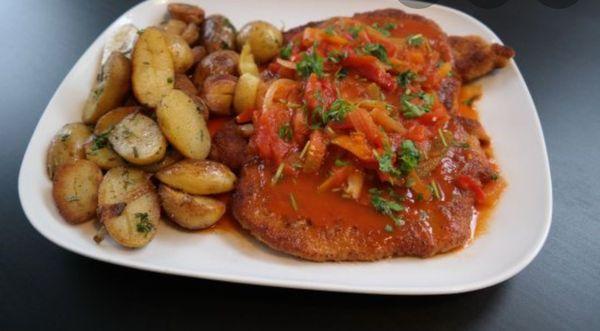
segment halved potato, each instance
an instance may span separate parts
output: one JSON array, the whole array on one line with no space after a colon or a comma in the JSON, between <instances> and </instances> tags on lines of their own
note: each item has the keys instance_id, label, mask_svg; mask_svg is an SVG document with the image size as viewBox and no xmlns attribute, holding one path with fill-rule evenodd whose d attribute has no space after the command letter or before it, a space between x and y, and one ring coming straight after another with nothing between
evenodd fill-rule
<instances>
[{"instance_id":1,"label":"halved potato","mask_svg":"<svg viewBox=\"0 0 600 331\"><path fill-rule=\"evenodd\" d=\"M170 220L187 229L194 230L204 229L213 225L222 217L226 210L226 205L221 201L207 197L192 195L173 189L165 185L160 185L159 190L159 195L161 200L161 204L168 216Z\"/></svg>"},{"instance_id":2,"label":"halved potato","mask_svg":"<svg viewBox=\"0 0 600 331\"><path fill-rule=\"evenodd\" d=\"M233 190L236 180L235 174L227 167L223 164L207 160L198 160L186 159L161 170L156 173L156 177L162 182L174 188L179 189L187 193L201 195L224 193Z\"/></svg>"},{"instance_id":3,"label":"halved potato","mask_svg":"<svg viewBox=\"0 0 600 331\"><path fill-rule=\"evenodd\" d=\"M238 70L241 75L248 73L258 77L260 73L257 65L254 59L251 48L250 44L246 43L242 48L240 55L239 65Z\"/></svg>"},{"instance_id":4,"label":"halved potato","mask_svg":"<svg viewBox=\"0 0 600 331\"><path fill-rule=\"evenodd\" d=\"M62 165L58 168L54 177L52 193L55 203L62 217L69 223L78 224L93 219L96 215L96 211L98 204L98 190L102 177L102 173L99 167L95 163L85 160L76 160L75 162Z\"/></svg>"},{"instance_id":5,"label":"halved potato","mask_svg":"<svg viewBox=\"0 0 600 331\"><path fill-rule=\"evenodd\" d=\"M129 162L138 165L144 165L153 163L162 159L165 155L167 144L165 138L157 124L153 120L146 116L139 113L134 113L125 117L117 124L113 128L108 135L108 138L115 151L122 157Z\"/></svg>"},{"instance_id":6,"label":"halved potato","mask_svg":"<svg viewBox=\"0 0 600 331\"><path fill-rule=\"evenodd\" d=\"M108 141L108 133L98 136L93 136L91 140L87 142L84 146L86 157L86 159L93 162L101 168L101 169L106 170L116 167L126 165L126 162L113 150Z\"/></svg>"},{"instance_id":7,"label":"halved potato","mask_svg":"<svg viewBox=\"0 0 600 331\"><path fill-rule=\"evenodd\" d=\"M156 232L160 217L160 206L158 196L147 174L140 170L123 167L117 167L108 171L101 182L98 192L98 214L108 233L118 243L127 247L136 248L144 246L151 241Z\"/></svg>"},{"instance_id":8,"label":"halved potato","mask_svg":"<svg viewBox=\"0 0 600 331\"><path fill-rule=\"evenodd\" d=\"M229 74L217 74L208 77L204 82L203 87L203 95L210 112L219 115L227 116L232 114L231 108L238 78Z\"/></svg>"},{"instance_id":9,"label":"halved potato","mask_svg":"<svg viewBox=\"0 0 600 331\"><path fill-rule=\"evenodd\" d=\"M62 127L54 137L50 145L47 155L47 171L50 178L52 179L57 168L62 165L80 159L85 159L84 145L89 139L92 133L89 127L82 123L70 123Z\"/></svg>"},{"instance_id":10,"label":"halved potato","mask_svg":"<svg viewBox=\"0 0 600 331\"><path fill-rule=\"evenodd\" d=\"M199 96L198 91L196 87L188 77L184 74L177 74L175 77L175 88L182 91L189 97L193 100L197 107L198 111L200 111L204 119L207 120L209 119L209 110L206 104L203 99Z\"/></svg>"},{"instance_id":11,"label":"halved potato","mask_svg":"<svg viewBox=\"0 0 600 331\"><path fill-rule=\"evenodd\" d=\"M205 80L210 76L220 74L224 74L237 75L238 71L238 65L241 57L235 52L230 50L220 50L205 56L196 67L193 76L193 81L197 88L202 89Z\"/></svg>"},{"instance_id":12,"label":"halved potato","mask_svg":"<svg viewBox=\"0 0 600 331\"><path fill-rule=\"evenodd\" d=\"M94 134L98 136L105 134L108 132L118 123L124 118L130 114L141 111L143 107L133 106L127 107L119 107L111 110L98 119L94 128Z\"/></svg>"},{"instance_id":13,"label":"halved potato","mask_svg":"<svg viewBox=\"0 0 600 331\"><path fill-rule=\"evenodd\" d=\"M197 6L181 3L172 3L167 6L169 14L174 18L181 20L185 22L200 24L204 19L205 14L203 9Z\"/></svg>"},{"instance_id":14,"label":"halved potato","mask_svg":"<svg viewBox=\"0 0 600 331\"><path fill-rule=\"evenodd\" d=\"M175 69L173 60L169 46L164 33L157 28L151 27L144 30L138 39L133 51L132 58L132 64L133 68L132 81L133 90L136 97L141 103L149 107L154 108L158 105L163 96L173 89Z\"/></svg>"},{"instance_id":15,"label":"halved potato","mask_svg":"<svg viewBox=\"0 0 600 331\"><path fill-rule=\"evenodd\" d=\"M233 103L235 111L239 114L251 109L254 109L256 104L256 98L260 81L258 77L248 73L242 75L239 79L235 88L235 91Z\"/></svg>"},{"instance_id":16,"label":"halved potato","mask_svg":"<svg viewBox=\"0 0 600 331\"><path fill-rule=\"evenodd\" d=\"M157 162L150 164L136 167L148 173L154 173L160 171L160 170L169 166L183 159L184 158L176 149L172 148L168 148L165 157L161 160Z\"/></svg>"},{"instance_id":17,"label":"halved potato","mask_svg":"<svg viewBox=\"0 0 600 331\"><path fill-rule=\"evenodd\" d=\"M109 57L106 63L102 67L97 84L92 90L84 107L82 119L86 124L94 123L103 115L110 110L116 108L122 104L130 89L131 75L131 62L126 56L118 52L113 52Z\"/></svg>"},{"instance_id":18,"label":"halved potato","mask_svg":"<svg viewBox=\"0 0 600 331\"><path fill-rule=\"evenodd\" d=\"M166 40L173 60L174 67L175 73L183 73L187 71L193 64L194 58L192 51L187 42L181 36L169 33L165 33Z\"/></svg>"},{"instance_id":19,"label":"halved potato","mask_svg":"<svg viewBox=\"0 0 600 331\"><path fill-rule=\"evenodd\" d=\"M254 21L248 23L242 27L236 37L238 48L240 48L246 44L250 44L255 58L258 63L266 63L278 55L283 42L283 36L281 30L269 23L264 21Z\"/></svg>"},{"instance_id":20,"label":"halved potato","mask_svg":"<svg viewBox=\"0 0 600 331\"><path fill-rule=\"evenodd\" d=\"M211 144L210 135L203 117L194 101L183 92L179 90L173 90L162 99L156 111L158 123L162 131L168 140L180 153L189 158L198 159L204 159L210 151Z\"/></svg>"}]
</instances>

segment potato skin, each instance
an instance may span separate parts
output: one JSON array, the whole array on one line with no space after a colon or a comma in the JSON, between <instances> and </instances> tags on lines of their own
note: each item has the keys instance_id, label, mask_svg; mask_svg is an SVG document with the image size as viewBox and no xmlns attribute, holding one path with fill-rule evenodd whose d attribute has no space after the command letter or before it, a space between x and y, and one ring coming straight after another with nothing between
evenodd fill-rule
<instances>
[{"instance_id":1,"label":"potato skin","mask_svg":"<svg viewBox=\"0 0 600 331\"><path fill-rule=\"evenodd\" d=\"M132 83L134 94L139 102L144 105L151 108L155 108L164 95L173 89L175 69L173 59L164 33L157 28L151 27L143 31L135 45L132 56Z\"/></svg>"},{"instance_id":2,"label":"potato skin","mask_svg":"<svg viewBox=\"0 0 600 331\"><path fill-rule=\"evenodd\" d=\"M239 32L237 36L237 43L238 49L241 49L247 42L250 46L255 59L259 63L266 63L278 55L283 42L283 36L280 30L268 22L262 21L254 21L246 24Z\"/></svg>"},{"instance_id":3,"label":"potato skin","mask_svg":"<svg viewBox=\"0 0 600 331\"><path fill-rule=\"evenodd\" d=\"M102 173L99 167L94 163L83 159L70 163L64 164L57 169L53 182L52 195L61 216L68 222L74 224L82 223L93 219L96 215L96 211L98 204L98 190L102 177Z\"/></svg>"},{"instance_id":4,"label":"potato skin","mask_svg":"<svg viewBox=\"0 0 600 331\"><path fill-rule=\"evenodd\" d=\"M140 170L122 167L117 167L108 171L102 180L98 192L98 212L101 222L105 227L110 236L118 243L126 247L137 248L144 246L150 242L156 233L160 217L160 206L158 196L147 174Z\"/></svg>"},{"instance_id":5,"label":"potato skin","mask_svg":"<svg viewBox=\"0 0 600 331\"><path fill-rule=\"evenodd\" d=\"M209 53L224 49L235 50L236 32L235 28L227 18L221 15L211 15L204 20L201 27L202 33L202 42Z\"/></svg>"},{"instance_id":6,"label":"potato skin","mask_svg":"<svg viewBox=\"0 0 600 331\"><path fill-rule=\"evenodd\" d=\"M165 156L167 144L166 140L157 124L153 120L146 116L139 113L134 113L127 116L117 124L113 128L108 135L108 138L115 151L122 157L129 162L138 165L144 165L153 163L159 161Z\"/></svg>"},{"instance_id":7,"label":"potato skin","mask_svg":"<svg viewBox=\"0 0 600 331\"><path fill-rule=\"evenodd\" d=\"M242 48L240 55L239 66L238 70L241 76L248 73L258 77L260 74L259 70L254 58L250 44L246 43Z\"/></svg>"},{"instance_id":8,"label":"potato skin","mask_svg":"<svg viewBox=\"0 0 600 331\"><path fill-rule=\"evenodd\" d=\"M137 112L142 111L142 107L134 106L129 106L127 107L119 107L112 110L108 112L98 119L94 128L94 134L98 136L105 134L111 130L118 123L124 118L130 114Z\"/></svg>"},{"instance_id":9,"label":"potato skin","mask_svg":"<svg viewBox=\"0 0 600 331\"><path fill-rule=\"evenodd\" d=\"M192 48L192 52L194 59L193 64L194 62L194 65L201 62L204 57L207 56L207 52L205 48L202 46L196 46Z\"/></svg>"},{"instance_id":10,"label":"potato skin","mask_svg":"<svg viewBox=\"0 0 600 331\"><path fill-rule=\"evenodd\" d=\"M220 50L212 53L203 58L201 62L196 67L193 77L194 84L200 89L202 89L205 79L211 75L224 74L237 75L238 71L238 64L240 60L240 56L236 52L228 50Z\"/></svg>"},{"instance_id":11,"label":"potato skin","mask_svg":"<svg viewBox=\"0 0 600 331\"><path fill-rule=\"evenodd\" d=\"M86 157L86 159L93 162L101 168L101 169L106 170L116 167L126 165L126 163L112 148L108 143L108 139L107 134L99 136L93 136L84 146Z\"/></svg>"},{"instance_id":12,"label":"potato skin","mask_svg":"<svg viewBox=\"0 0 600 331\"><path fill-rule=\"evenodd\" d=\"M199 26L195 23L189 23L181 34L181 36L188 44L188 45L192 46L196 44L199 38L200 34L200 30Z\"/></svg>"},{"instance_id":13,"label":"potato skin","mask_svg":"<svg viewBox=\"0 0 600 331\"><path fill-rule=\"evenodd\" d=\"M236 178L235 174L228 168L224 165L213 161L205 160L198 160L186 159L161 170L156 173L156 177L163 183L190 194L201 195L205 195L222 193L230 191L234 189Z\"/></svg>"},{"instance_id":14,"label":"potato skin","mask_svg":"<svg viewBox=\"0 0 600 331\"><path fill-rule=\"evenodd\" d=\"M161 205L170 219L181 227L192 230L197 230L207 228L216 223L224 214L226 210L226 205L221 201L207 197L191 195L171 188L161 184L159 187L159 196L161 200Z\"/></svg>"},{"instance_id":15,"label":"potato skin","mask_svg":"<svg viewBox=\"0 0 600 331\"><path fill-rule=\"evenodd\" d=\"M84 145L89 139L92 133L89 127L82 123L70 123L62 127L53 138L47 153L47 171L50 178L52 179L57 168L64 164L80 159L85 159Z\"/></svg>"},{"instance_id":16,"label":"potato skin","mask_svg":"<svg viewBox=\"0 0 600 331\"><path fill-rule=\"evenodd\" d=\"M130 60L121 53L117 52L112 52L106 63L101 70L101 79L91 92L85 105L83 110L83 114L82 118L83 122L89 124L94 123L103 115L110 110L115 108L121 105L130 89L131 77L132 70Z\"/></svg>"},{"instance_id":17,"label":"potato skin","mask_svg":"<svg viewBox=\"0 0 600 331\"><path fill-rule=\"evenodd\" d=\"M259 78L249 73L246 73L241 76L238 81L235 88L233 104L235 111L239 114L251 109L255 109L256 99L257 93L260 80Z\"/></svg>"},{"instance_id":18,"label":"potato skin","mask_svg":"<svg viewBox=\"0 0 600 331\"><path fill-rule=\"evenodd\" d=\"M183 21L187 23L194 23L199 24L204 20L205 14L204 10L197 6L187 4L179 3L172 3L167 6L167 9L172 18L177 19Z\"/></svg>"},{"instance_id":19,"label":"potato skin","mask_svg":"<svg viewBox=\"0 0 600 331\"><path fill-rule=\"evenodd\" d=\"M176 19L169 19L168 21L160 26L166 33L168 33L176 35L181 35L185 30L188 24L183 21Z\"/></svg>"},{"instance_id":20,"label":"potato skin","mask_svg":"<svg viewBox=\"0 0 600 331\"><path fill-rule=\"evenodd\" d=\"M161 100L156 112L158 123L163 133L171 144L183 155L189 158L198 159L203 159L207 157L211 147L210 135L201 112L193 100L180 90L173 90Z\"/></svg>"},{"instance_id":21,"label":"potato skin","mask_svg":"<svg viewBox=\"0 0 600 331\"><path fill-rule=\"evenodd\" d=\"M165 33L165 38L167 42L173 61L175 73L184 73L192 66L194 58L191 49L185 39L181 36L167 33Z\"/></svg>"},{"instance_id":22,"label":"potato skin","mask_svg":"<svg viewBox=\"0 0 600 331\"><path fill-rule=\"evenodd\" d=\"M209 111L207 106L203 99L198 95L198 91L193 83L186 75L182 74L177 74L175 78L175 88L182 91L189 97L193 100L197 107L198 111L200 111L205 120L209 120Z\"/></svg>"},{"instance_id":23,"label":"potato skin","mask_svg":"<svg viewBox=\"0 0 600 331\"><path fill-rule=\"evenodd\" d=\"M227 116L232 114L232 107L233 99L237 83L237 77L227 74L219 74L210 76L204 81L203 88L203 95L210 112L219 115Z\"/></svg>"}]
</instances>

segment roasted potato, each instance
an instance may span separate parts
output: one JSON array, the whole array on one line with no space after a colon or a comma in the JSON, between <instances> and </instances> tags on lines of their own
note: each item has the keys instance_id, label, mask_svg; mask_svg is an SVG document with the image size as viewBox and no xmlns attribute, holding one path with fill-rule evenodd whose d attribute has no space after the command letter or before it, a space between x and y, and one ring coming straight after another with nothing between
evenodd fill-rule
<instances>
[{"instance_id":1,"label":"roasted potato","mask_svg":"<svg viewBox=\"0 0 600 331\"><path fill-rule=\"evenodd\" d=\"M255 59L259 63L266 63L278 55L283 42L283 36L281 30L267 22L261 21L248 22L242 29L241 29L236 38L238 49L242 49L243 46L248 43L250 46Z\"/></svg>"},{"instance_id":2,"label":"roasted potato","mask_svg":"<svg viewBox=\"0 0 600 331\"><path fill-rule=\"evenodd\" d=\"M240 75L246 74L246 73L254 75L258 77L260 73L258 67L255 62L254 57L252 53L250 44L245 44L242 48L240 55L238 72L239 71Z\"/></svg>"},{"instance_id":3,"label":"roasted potato","mask_svg":"<svg viewBox=\"0 0 600 331\"><path fill-rule=\"evenodd\" d=\"M203 88L203 94L206 104L211 112L218 115L231 115L231 108L236 87L237 81L237 77L227 74L218 74L210 76L204 81Z\"/></svg>"},{"instance_id":4,"label":"roasted potato","mask_svg":"<svg viewBox=\"0 0 600 331\"><path fill-rule=\"evenodd\" d=\"M201 27L202 33L201 39L203 44L209 53L224 49L235 50L236 34L236 29L227 18L221 15L211 15L204 20Z\"/></svg>"},{"instance_id":5,"label":"roasted potato","mask_svg":"<svg viewBox=\"0 0 600 331\"><path fill-rule=\"evenodd\" d=\"M116 108L108 112L98 119L94 128L94 134L98 136L105 134L111 130L118 123L124 118L130 114L141 111L143 107L132 106L127 107L122 107Z\"/></svg>"},{"instance_id":6,"label":"roasted potato","mask_svg":"<svg viewBox=\"0 0 600 331\"><path fill-rule=\"evenodd\" d=\"M93 219L96 215L96 211L98 204L98 190L102 177L102 173L99 167L95 163L82 159L63 165L58 168L54 177L52 193L55 203L62 217L69 223L78 224Z\"/></svg>"},{"instance_id":7,"label":"roasted potato","mask_svg":"<svg viewBox=\"0 0 600 331\"><path fill-rule=\"evenodd\" d=\"M181 36L190 46L194 45L198 41L200 34L199 27L197 24L193 23L189 23L181 34Z\"/></svg>"},{"instance_id":8,"label":"roasted potato","mask_svg":"<svg viewBox=\"0 0 600 331\"><path fill-rule=\"evenodd\" d=\"M110 110L116 108L122 104L130 89L131 75L132 72L130 60L121 53L117 52L112 52L107 61L102 67L98 82L91 92L84 106L82 120L86 124L94 123L103 115Z\"/></svg>"},{"instance_id":9,"label":"roasted potato","mask_svg":"<svg viewBox=\"0 0 600 331\"><path fill-rule=\"evenodd\" d=\"M199 159L204 159L210 151L211 142L209 132L201 112L193 100L180 90L173 90L162 99L156 111L157 118L159 126L169 142L182 154L188 158Z\"/></svg>"},{"instance_id":10,"label":"roasted potato","mask_svg":"<svg viewBox=\"0 0 600 331\"><path fill-rule=\"evenodd\" d=\"M116 167L126 165L126 162L113 150L108 141L108 133L98 136L93 136L91 140L87 142L84 146L85 151L86 159L93 162L101 168L101 169L106 170Z\"/></svg>"},{"instance_id":11,"label":"roasted potato","mask_svg":"<svg viewBox=\"0 0 600 331\"><path fill-rule=\"evenodd\" d=\"M160 205L158 197L148 175L141 170L123 167L117 167L108 171L102 180L98 192L98 214L102 223L111 237L118 243L127 247L136 248L144 246L151 241L156 232L160 216Z\"/></svg>"},{"instance_id":12,"label":"roasted potato","mask_svg":"<svg viewBox=\"0 0 600 331\"><path fill-rule=\"evenodd\" d=\"M198 94L198 90L192 82L186 75L182 74L177 74L175 78L175 89L181 90L193 100L197 107L198 111L200 111L205 120L208 120L209 116L209 111L204 101Z\"/></svg>"},{"instance_id":13,"label":"roasted potato","mask_svg":"<svg viewBox=\"0 0 600 331\"><path fill-rule=\"evenodd\" d=\"M147 165L161 160L165 155L167 144L165 138L160 130L159 126L150 118L140 113L134 113L127 116L117 124L113 128L108 135L108 138L115 151L122 157L129 162L138 165Z\"/></svg>"},{"instance_id":14,"label":"roasted potato","mask_svg":"<svg viewBox=\"0 0 600 331\"><path fill-rule=\"evenodd\" d=\"M47 157L47 171L50 178L52 179L57 168L64 164L80 159L85 159L84 145L89 139L92 133L89 127L82 123L70 123L62 127L53 139L48 150Z\"/></svg>"},{"instance_id":15,"label":"roasted potato","mask_svg":"<svg viewBox=\"0 0 600 331\"><path fill-rule=\"evenodd\" d=\"M163 183L190 194L202 195L223 193L233 190L236 180L235 174L228 168L224 165L213 161L205 160L198 160L186 159L161 170L156 173L156 177Z\"/></svg>"},{"instance_id":16,"label":"roasted potato","mask_svg":"<svg viewBox=\"0 0 600 331\"><path fill-rule=\"evenodd\" d=\"M201 62L203 58L207 55L207 53L206 49L202 46L196 46L192 48L192 52L194 60L193 61L194 65Z\"/></svg>"},{"instance_id":17,"label":"roasted potato","mask_svg":"<svg viewBox=\"0 0 600 331\"><path fill-rule=\"evenodd\" d=\"M220 74L224 74L237 75L237 69L240 58L238 54L233 51L225 50L214 52L203 58L201 62L197 66L194 72L193 79L195 85L200 89L202 88L205 80L209 76Z\"/></svg>"},{"instance_id":18,"label":"roasted potato","mask_svg":"<svg viewBox=\"0 0 600 331\"><path fill-rule=\"evenodd\" d=\"M161 160L157 162L150 164L141 166L137 166L137 168L142 170L148 173L154 173L175 163L183 159L184 158L176 149L172 148L168 148L165 157Z\"/></svg>"},{"instance_id":19,"label":"roasted potato","mask_svg":"<svg viewBox=\"0 0 600 331\"><path fill-rule=\"evenodd\" d=\"M184 228L192 230L197 230L207 228L213 225L222 217L226 210L226 205L221 201L207 197L192 195L173 189L165 185L160 185L159 190L159 195L162 206L169 218L171 220Z\"/></svg>"},{"instance_id":20,"label":"roasted potato","mask_svg":"<svg viewBox=\"0 0 600 331\"><path fill-rule=\"evenodd\" d=\"M167 9L171 17L188 23L193 23L197 24L201 23L204 19L205 14L203 9L197 6L187 4L179 3L172 3L168 5Z\"/></svg>"},{"instance_id":21,"label":"roasted potato","mask_svg":"<svg viewBox=\"0 0 600 331\"><path fill-rule=\"evenodd\" d=\"M174 62L169 46L164 33L156 28L151 27L144 30L139 37L135 45L132 56L132 64L133 68L132 81L133 90L136 97L140 103L151 108L155 108L166 93L173 89L175 69Z\"/></svg>"},{"instance_id":22,"label":"roasted potato","mask_svg":"<svg viewBox=\"0 0 600 331\"><path fill-rule=\"evenodd\" d=\"M180 35L184 32L188 25L186 22L176 19L169 19L169 20L160 26L165 32L176 35Z\"/></svg>"},{"instance_id":23,"label":"roasted potato","mask_svg":"<svg viewBox=\"0 0 600 331\"><path fill-rule=\"evenodd\" d=\"M167 33L165 33L166 40L173 60L174 67L175 73L184 73L192 66L193 62L193 54L188 44L181 36Z\"/></svg>"},{"instance_id":24,"label":"roasted potato","mask_svg":"<svg viewBox=\"0 0 600 331\"><path fill-rule=\"evenodd\" d=\"M259 78L249 73L246 73L241 76L236 84L233 103L235 110L238 114L251 109L255 108L256 101L256 97L260 80Z\"/></svg>"}]
</instances>

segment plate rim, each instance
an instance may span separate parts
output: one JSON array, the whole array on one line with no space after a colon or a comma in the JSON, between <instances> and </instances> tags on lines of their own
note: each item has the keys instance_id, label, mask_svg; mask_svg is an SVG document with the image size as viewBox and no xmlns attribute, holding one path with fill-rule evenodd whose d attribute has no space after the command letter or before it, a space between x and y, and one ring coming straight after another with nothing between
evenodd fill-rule
<instances>
[{"instance_id":1,"label":"plate rim","mask_svg":"<svg viewBox=\"0 0 600 331\"><path fill-rule=\"evenodd\" d=\"M156 272L166 274L242 284L309 290L369 294L392 295L433 295L462 293L474 291L496 285L513 277L527 267L540 252L548 237L552 222L553 206L553 193L552 180L546 143L538 111L529 89L519 68L513 59L510 64L516 72L519 84L523 87L528 104L535 112L534 123L537 130L536 134L540 140L544 166L543 173L547 187L544 198L546 208L543 212L544 216L544 226L536 243L515 263L501 273L478 281L455 286L415 287L399 287L358 286L306 281L276 279L240 274L230 274L207 271L194 271L177 267L164 267L151 263L140 261L129 261L120 257L105 252L97 253L92 253L71 245L64 239L59 236L55 236L42 226L41 221L32 217L32 205L28 203L24 193L25 162L31 157L33 140L41 124L48 114L48 108L56 98L67 77L72 73L95 43L99 43L103 36L119 22L137 9L155 1L151 0L146 0L132 7L119 16L102 31L86 49L63 78L50 99L36 125L28 144L19 169L18 182L18 190L20 203L26 217L35 230L48 240L67 251L99 261L140 270ZM472 16L459 10L434 3L432 6L455 15L476 25L485 30L497 40L501 42L500 38L486 25ZM166 3L174 0L160 1Z\"/></svg>"}]
</instances>

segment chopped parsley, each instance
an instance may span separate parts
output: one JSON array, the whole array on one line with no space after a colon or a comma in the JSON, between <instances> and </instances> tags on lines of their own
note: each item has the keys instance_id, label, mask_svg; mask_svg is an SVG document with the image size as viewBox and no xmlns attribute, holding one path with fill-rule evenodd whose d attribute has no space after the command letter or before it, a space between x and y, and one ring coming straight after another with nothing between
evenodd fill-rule
<instances>
[{"instance_id":1,"label":"chopped parsley","mask_svg":"<svg viewBox=\"0 0 600 331\"><path fill-rule=\"evenodd\" d=\"M323 114L323 123L325 124L331 121L343 121L346 115L353 110L354 110L355 106L351 103L343 99L336 99L331 105L329 111Z\"/></svg>"},{"instance_id":2,"label":"chopped parsley","mask_svg":"<svg viewBox=\"0 0 600 331\"><path fill-rule=\"evenodd\" d=\"M407 41L408 45L413 46L419 46L423 43L425 39L422 34L416 34L408 37Z\"/></svg>"},{"instance_id":3,"label":"chopped parsley","mask_svg":"<svg viewBox=\"0 0 600 331\"><path fill-rule=\"evenodd\" d=\"M433 95L424 92L420 92L415 94L404 94L402 97L403 113L404 117L409 118L417 118L431 111L434 101ZM423 102L419 105L412 102L415 98Z\"/></svg>"},{"instance_id":4,"label":"chopped parsley","mask_svg":"<svg viewBox=\"0 0 600 331\"><path fill-rule=\"evenodd\" d=\"M349 28L348 31L354 39L358 38L360 31L362 31L362 27L360 26L353 26Z\"/></svg>"},{"instance_id":5,"label":"chopped parsley","mask_svg":"<svg viewBox=\"0 0 600 331\"><path fill-rule=\"evenodd\" d=\"M288 43L287 45L280 49L280 56L282 59L289 60L291 56L292 52L292 43Z\"/></svg>"},{"instance_id":6,"label":"chopped parsley","mask_svg":"<svg viewBox=\"0 0 600 331\"><path fill-rule=\"evenodd\" d=\"M348 70L346 68L342 68L336 72L335 77L338 80L340 80L344 78L348 75Z\"/></svg>"},{"instance_id":7,"label":"chopped parsley","mask_svg":"<svg viewBox=\"0 0 600 331\"><path fill-rule=\"evenodd\" d=\"M403 140L401 148L401 153L399 154L400 170L405 174L409 173L409 172L417 167L420 159L420 155L419 151L414 144L413 140Z\"/></svg>"},{"instance_id":8,"label":"chopped parsley","mask_svg":"<svg viewBox=\"0 0 600 331\"><path fill-rule=\"evenodd\" d=\"M291 128L289 124L284 124L279 128L278 133L279 137L283 140L287 142L291 141L292 139L292 132Z\"/></svg>"},{"instance_id":9,"label":"chopped parsley","mask_svg":"<svg viewBox=\"0 0 600 331\"><path fill-rule=\"evenodd\" d=\"M350 162L339 159L337 159L334 161L334 165L338 167L342 167L350 165Z\"/></svg>"},{"instance_id":10,"label":"chopped parsley","mask_svg":"<svg viewBox=\"0 0 600 331\"><path fill-rule=\"evenodd\" d=\"M379 165L379 170L383 172L391 175L395 177L399 177L402 175L402 171L394 166L394 156L392 150L388 150L382 155L375 155Z\"/></svg>"},{"instance_id":11,"label":"chopped parsley","mask_svg":"<svg viewBox=\"0 0 600 331\"><path fill-rule=\"evenodd\" d=\"M93 152L101 149L106 147L108 144L108 136L110 132L111 131L104 133L94 137L91 146L91 151Z\"/></svg>"},{"instance_id":12,"label":"chopped parsley","mask_svg":"<svg viewBox=\"0 0 600 331\"><path fill-rule=\"evenodd\" d=\"M61 134L60 137L61 142L65 142L70 138L70 134Z\"/></svg>"},{"instance_id":13,"label":"chopped parsley","mask_svg":"<svg viewBox=\"0 0 600 331\"><path fill-rule=\"evenodd\" d=\"M382 196L383 192L377 188L373 188L369 190L371 197L371 203L376 211L391 218L398 227L404 224L404 221L396 214L403 211L406 210L401 204L393 200L386 198Z\"/></svg>"},{"instance_id":14,"label":"chopped parsley","mask_svg":"<svg viewBox=\"0 0 600 331\"><path fill-rule=\"evenodd\" d=\"M324 60L323 57L319 56L316 51L316 47L314 45L310 54L306 53L303 54L301 61L297 63L296 68L301 77L306 78L313 73L317 74L320 78L323 74L323 64Z\"/></svg>"},{"instance_id":15,"label":"chopped parsley","mask_svg":"<svg viewBox=\"0 0 600 331\"><path fill-rule=\"evenodd\" d=\"M377 30L382 34L387 37L389 37L391 34L391 30L394 30L397 26L396 24L392 23L386 23L382 26L379 26L379 24L377 22L373 24L372 27Z\"/></svg>"},{"instance_id":16,"label":"chopped parsley","mask_svg":"<svg viewBox=\"0 0 600 331\"><path fill-rule=\"evenodd\" d=\"M365 44L362 48L362 51L366 53L367 54L374 56L384 63L389 63L387 51L384 46L380 44L372 43L367 43L369 44Z\"/></svg>"},{"instance_id":17,"label":"chopped parsley","mask_svg":"<svg viewBox=\"0 0 600 331\"><path fill-rule=\"evenodd\" d=\"M345 59L348 55L347 53L339 51L340 50L333 50L328 53L327 58L330 62L337 63L339 63Z\"/></svg>"},{"instance_id":18,"label":"chopped parsley","mask_svg":"<svg viewBox=\"0 0 600 331\"><path fill-rule=\"evenodd\" d=\"M136 224L136 228L137 232L142 233L146 235L151 232L154 228L154 225L150 222L149 218L148 213L136 213L134 217L138 219L138 223Z\"/></svg>"},{"instance_id":19,"label":"chopped parsley","mask_svg":"<svg viewBox=\"0 0 600 331\"><path fill-rule=\"evenodd\" d=\"M173 78L172 77L168 77L167 79L167 83L171 84L172 82L173 84Z\"/></svg>"},{"instance_id":20,"label":"chopped parsley","mask_svg":"<svg viewBox=\"0 0 600 331\"><path fill-rule=\"evenodd\" d=\"M326 28L325 29L324 31L327 35L332 36L335 34L334 26L332 25L331 25Z\"/></svg>"},{"instance_id":21,"label":"chopped parsley","mask_svg":"<svg viewBox=\"0 0 600 331\"><path fill-rule=\"evenodd\" d=\"M408 70L401 73L400 74L397 78L397 80L398 84L402 87L406 87L416 78L416 74L412 71Z\"/></svg>"}]
</instances>

